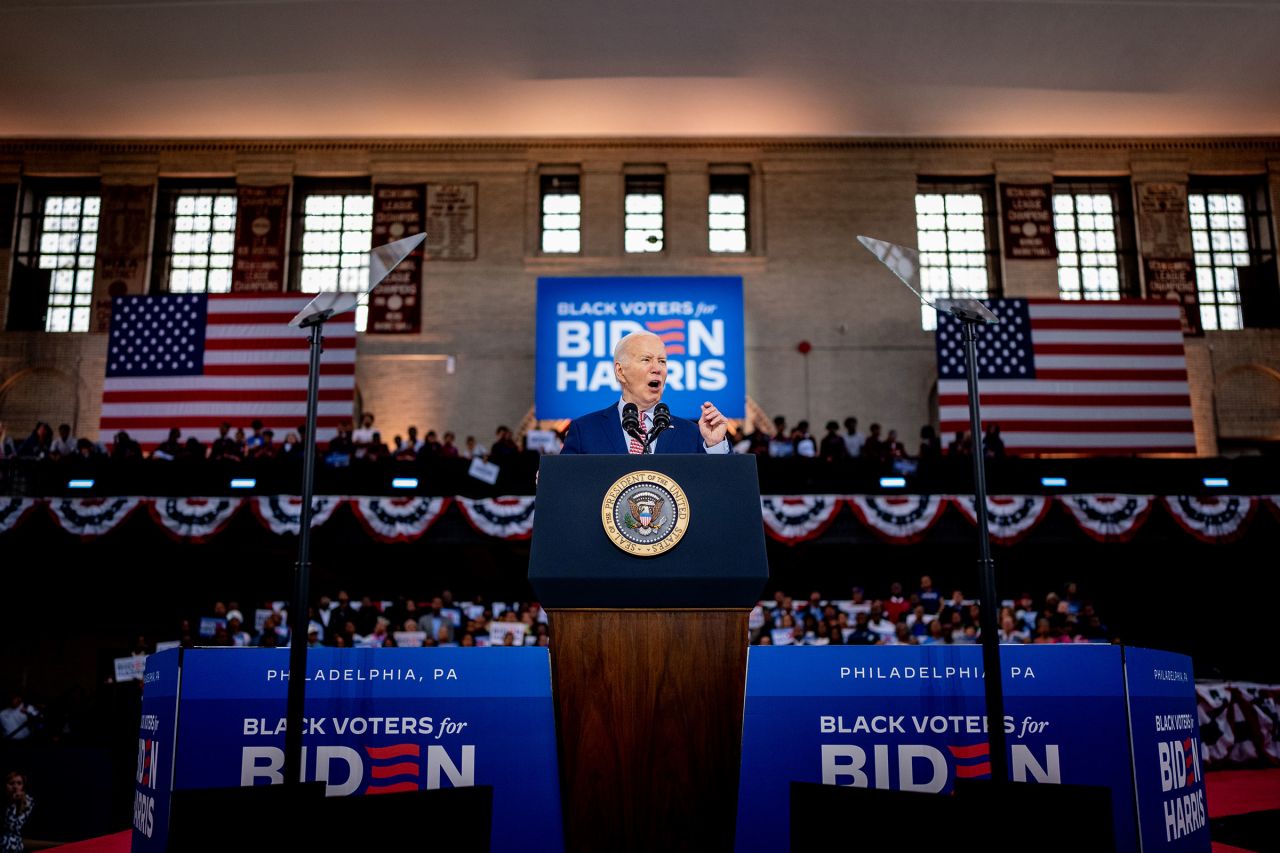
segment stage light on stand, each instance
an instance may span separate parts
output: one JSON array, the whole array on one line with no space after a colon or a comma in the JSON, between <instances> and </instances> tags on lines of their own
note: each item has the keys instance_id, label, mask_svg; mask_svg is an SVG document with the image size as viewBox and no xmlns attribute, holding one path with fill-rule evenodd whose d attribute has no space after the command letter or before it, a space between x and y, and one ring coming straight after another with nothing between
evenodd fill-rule
<instances>
[{"instance_id":1,"label":"stage light on stand","mask_svg":"<svg viewBox=\"0 0 1280 853\"><path fill-rule=\"evenodd\" d=\"M93 488L95 484L95 480L91 479L73 479L67 482L67 489L89 489Z\"/></svg>"},{"instance_id":2,"label":"stage light on stand","mask_svg":"<svg viewBox=\"0 0 1280 853\"><path fill-rule=\"evenodd\" d=\"M234 489L251 489L256 487L256 478L233 478L230 482L230 487Z\"/></svg>"},{"instance_id":3,"label":"stage light on stand","mask_svg":"<svg viewBox=\"0 0 1280 853\"><path fill-rule=\"evenodd\" d=\"M1229 480L1224 477L1204 477L1202 480L1203 485L1208 488L1225 488L1229 486Z\"/></svg>"},{"instance_id":4,"label":"stage light on stand","mask_svg":"<svg viewBox=\"0 0 1280 853\"><path fill-rule=\"evenodd\" d=\"M419 479L415 477L397 477L392 479L391 484L393 488L400 489L416 489L419 485Z\"/></svg>"},{"instance_id":5,"label":"stage light on stand","mask_svg":"<svg viewBox=\"0 0 1280 853\"><path fill-rule=\"evenodd\" d=\"M903 477L881 477L879 480L879 484L881 488L904 488L906 485L906 479Z\"/></svg>"},{"instance_id":6,"label":"stage light on stand","mask_svg":"<svg viewBox=\"0 0 1280 853\"><path fill-rule=\"evenodd\" d=\"M1067 479L1064 477L1055 477L1047 476L1040 479L1042 487L1049 488L1065 488L1067 485Z\"/></svg>"}]
</instances>

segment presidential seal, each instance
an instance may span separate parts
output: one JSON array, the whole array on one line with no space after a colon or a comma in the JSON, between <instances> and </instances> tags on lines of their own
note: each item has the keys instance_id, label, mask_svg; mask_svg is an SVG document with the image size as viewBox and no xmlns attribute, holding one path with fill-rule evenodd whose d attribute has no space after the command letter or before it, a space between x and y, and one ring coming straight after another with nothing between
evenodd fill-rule
<instances>
[{"instance_id":1,"label":"presidential seal","mask_svg":"<svg viewBox=\"0 0 1280 853\"><path fill-rule=\"evenodd\" d=\"M656 556L669 550L681 540L689 525L689 506L684 491L670 478L655 471L636 471L621 477L606 491L602 506L602 522L606 534L617 547L637 556Z\"/></svg>"}]
</instances>

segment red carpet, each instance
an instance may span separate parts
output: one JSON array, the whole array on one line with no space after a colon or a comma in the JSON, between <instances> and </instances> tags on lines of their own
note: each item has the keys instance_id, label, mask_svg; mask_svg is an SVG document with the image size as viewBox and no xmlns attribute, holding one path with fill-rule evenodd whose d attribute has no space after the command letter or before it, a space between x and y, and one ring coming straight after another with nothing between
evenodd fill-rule
<instances>
[{"instance_id":1,"label":"red carpet","mask_svg":"<svg viewBox=\"0 0 1280 853\"><path fill-rule=\"evenodd\" d=\"M1214 840L1212 847L1214 853L1269 853L1280 849L1280 838L1274 830L1275 817L1280 814L1280 769L1262 770L1212 771L1205 774L1211 836L1215 838L1228 834L1228 818L1235 818L1236 826L1230 828L1231 844ZM1241 828L1241 822L1251 822L1249 826Z\"/></svg>"}]
</instances>

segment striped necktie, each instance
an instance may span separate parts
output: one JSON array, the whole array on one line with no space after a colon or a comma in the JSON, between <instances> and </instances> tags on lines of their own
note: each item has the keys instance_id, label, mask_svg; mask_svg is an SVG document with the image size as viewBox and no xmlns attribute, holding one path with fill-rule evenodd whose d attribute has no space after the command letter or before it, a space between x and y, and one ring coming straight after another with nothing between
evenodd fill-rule
<instances>
[{"instance_id":1,"label":"striped necktie","mask_svg":"<svg viewBox=\"0 0 1280 853\"><path fill-rule=\"evenodd\" d=\"M643 445L642 441L631 435L629 443L629 452L632 454L639 454L643 453ZM642 413L639 431L641 436L647 435L648 429L648 413Z\"/></svg>"}]
</instances>

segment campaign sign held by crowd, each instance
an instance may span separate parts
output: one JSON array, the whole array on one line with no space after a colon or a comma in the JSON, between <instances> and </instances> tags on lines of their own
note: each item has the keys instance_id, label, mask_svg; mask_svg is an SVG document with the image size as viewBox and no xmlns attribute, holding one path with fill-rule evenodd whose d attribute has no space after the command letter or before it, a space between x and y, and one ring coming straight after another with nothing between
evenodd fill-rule
<instances>
[{"instance_id":1,"label":"campaign sign held by crowd","mask_svg":"<svg viewBox=\"0 0 1280 853\"><path fill-rule=\"evenodd\" d=\"M956 780L990 778L981 646L816 647L803 649L758 647L749 649L736 845L736 851L780 851L788 847L790 782L803 782L934 793L950 793ZM1137 850L1120 648L1100 645L1001 646L1010 777L1014 782L1098 785L1111 787L1117 851Z\"/></svg>"},{"instance_id":2,"label":"campaign sign held by crowd","mask_svg":"<svg viewBox=\"0 0 1280 853\"><path fill-rule=\"evenodd\" d=\"M536 415L543 420L574 418L617 402L621 391L613 370L613 349L621 338L633 332L652 332L664 341L668 358L668 377L663 399L674 415L696 419L704 401L710 401L728 418L744 418L746 398L742 278L736 277L582 277L538 279L536 367Z\"/></svg>"},{"instance_id":3,"label":"campaign sign held by crowd","mask_svg":"<svg viewBox=\"0 0 1280 853\"><path fill-rule=\"evenodd\" d=\"M1203 771L1197 702L1191 659L1171 652L1125 647L1125 675L1127 683L1139 822L1144 851L1209 851L1211 847Z\"/></svg>"},{"instance_id":4,"label":"campaign sign held by crowd","mask_svg":"<svg viewBox=\"0 0 1280 853\"><path fill-rule=\"evenodd\" d=\"M131 849L134 853L164 853L167 844L170 797L174 762L181 649L171 649L147 656L143 676L143 695L138 739Z\"/></svg>"},{"instance_id":5,"label":"campaign sign held by crowd","mask_svg":"<svg viewBox=\"0 0 1280 853\"><path fill-rule=\"evenodd\" d=\"M319 649L308 650L306 707L303 723L303 780L325 782L327 796L362 795L477 785L493 786L492 849L563 850L549 654L545 648L481 651L469 649ZM197 649L184 652L173 789L186 789L283 784L289 649L283 649Z\"/></svg>"}]
</instances>

